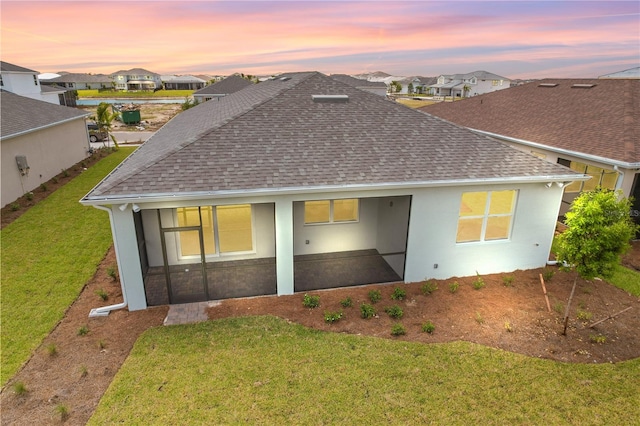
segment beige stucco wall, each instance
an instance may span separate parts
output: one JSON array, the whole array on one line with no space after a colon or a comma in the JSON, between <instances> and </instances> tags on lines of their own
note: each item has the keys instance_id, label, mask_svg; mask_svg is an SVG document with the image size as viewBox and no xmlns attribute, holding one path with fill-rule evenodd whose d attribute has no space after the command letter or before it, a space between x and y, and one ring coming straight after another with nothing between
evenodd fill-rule
<instances>
[{"instance_id":1,"label":"beige stucco wall","mask_svg":"<svg viewBox=\"0 0 640 426\"><path fill-rule=\"evenodd\" d=\"M64 169L68 168L86 158L89 145L85 122L83 118L79 119L16 137L1 140L1 164L2 168L1 201L3 207L12 202L27 192L35 190L43 183L48 181ZM27 157L27 161L30 168L28 175L21 176L15 160L17 155L23 155Z\"/></svg>"}]
</instances>

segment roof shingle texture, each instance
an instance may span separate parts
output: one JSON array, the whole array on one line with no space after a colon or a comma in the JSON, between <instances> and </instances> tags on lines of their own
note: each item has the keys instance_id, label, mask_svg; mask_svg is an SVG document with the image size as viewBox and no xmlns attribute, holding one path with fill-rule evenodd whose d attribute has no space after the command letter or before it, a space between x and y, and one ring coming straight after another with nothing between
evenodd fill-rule
<instances>
[{"instance_id":1,"label":"roof shingle texture","mask_svg":"<svg viewBox=\"0 0 640 426\"><path fill-rule=\"evenodd\" d=\"M442 103L421 107L422 111L445 119L466 127L524 140L562 149L630 163L640 163L640 80L568 79L547 79L482 95L454 103ZM595 84L593 88L574 88L574 84ZM558 84L554 87L541 87L540 84Z\"/></svg>"},{"instance_id":2,"label":"roof shingle texture","mask_svg":"<svg viewBox=\"0 0 640 426\"><path fill-rule=\"evenodd\" d=\"M500 178L549 177L574 175L568 168L546 162L487 137L477 135L461 127L413 110L373 94L355 88L318 73L295 73L285 80L279 78L254 85L215 102L207 102L180 114L170 121L89 194L85 199L206 192L212 194L229 191L264 191L299 188L397 184L401 185L452 180L479 180ZM348 95L348 102L314 102L311 95Z\"/></svg>"},{"instance_id":3,"label":"roof shingle texture","mask_svg":"<svg viewBox=\"0 0 640 426\"><path fill-rule=\"evenodd\" d=\"M77 109L64 106L58 105L21 96L3 90L0 94L1 111L0 118L0 137L4 139L12 136L74 119L79 119L89 115Z\"/></svg>"},{"instance_id":4,"label":"roof shingle texture","mask_svg":"<svg viewBox=\"0 0 640 426\"><path fill-rule=\"evenodd\" d=\"M225 95L233 93L243 89L248 86L254 84L248 80L236 75L232 75L220 81L205 87L195 92L194 94L199 95L212 94Z\"/></svg>"}]
</instances>

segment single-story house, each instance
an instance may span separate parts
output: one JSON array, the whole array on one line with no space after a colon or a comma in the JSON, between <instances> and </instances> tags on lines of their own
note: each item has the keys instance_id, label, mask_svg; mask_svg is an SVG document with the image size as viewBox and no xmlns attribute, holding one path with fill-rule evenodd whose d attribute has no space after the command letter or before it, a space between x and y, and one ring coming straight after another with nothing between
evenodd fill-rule
<instances>
[{"instance_id":1,"label":"single-story house","mask_svg":"<svg viewBox=\"0 0 640 426\"><path fill-rule=\"evenodd\" d=\"M65 169L85 159L90 147L85 120L88 114L77 109L56 105L22 96L3 90L0 94L1 112L0 117L1 123L0 134L2 166L1 201L3 207L28 192L34 190Z\"/></svg>"},{"instance_id":2,"label":"single-story house","mask_svg":"<svg viewBox=\"0 0 640 426\"><path fill-rule=\"evenodd\" d=\"M353 77L345 74L332 74L331 77L332 78L357 88L363 90L376 94L380 96L387 96L387 86L384 82L380 82L370 81Z\"/></svg>"},{"instance_id":3,"label":"single-story house","mask_svg":"<svg viewBox=\"0 0 640 426\"><path fill-rule=\"evenodd\" d=\"M56 86L68 89L78 90L110 89L115 85L113 79L109 76L102 74L74 73L65 73L57 77L46 79L40 78L40 81L43 86Z\"/></svg>"},{"instance_id":4,"label":"single-story house","mask_svg":"<svg viewBox=\"0 0 640 426\"><path fill-rule=\"evenodd\" d=\"M166 76L161 77L165 90L198 90L203 89L206 85L207 81L197 77L189 75L170 75Z\"/></svg>"},{"instance_id":5,"label":"single-story house","mask_svg":"<svg viewBox=\"0 0 640 426\"><path fill-rule=\"evenodd\" d=\"M160 304L272 294L283 295L317 289L383 282L416 282L424 279L494 273L541 267L548 259L564 185L587 177L561 165L549 163L492 139L315 72L284 74L180 113L164 126L82 199L80 203L109 211L125 303L92 311L95 316L125 305L132 311Z\"/></svg>"},{"instance_id":6,"label":"single-story house","mask_svg":"<svg viewBox=\"0 0 640 426\"><path fill-rule=\"evenodd\" d=\"M207 86L193 93L193 96L195 100L201 103L213 99L218 99L243 89L253 84L252 82L236 74L233 74L213 84Z\"/></svg>"},{"instance_id":7,"label":"single-story house","mask_svg":"<svg viewBox=\"0 0 640 426\"><path fill-rule=\"evenodd\" d=\"M640 224L640 142L640 79L545 79L455 103L441 103L422 107L421 111L440 117L471 129L476 133L492 137L551 162L565 165L593 177L585 182L577 181L565 188L561 214L565 213L579 192L593 189L597 186L612 189L620 189L624 196L635 197L634 216Z\"/></svg>"}]
</instances>

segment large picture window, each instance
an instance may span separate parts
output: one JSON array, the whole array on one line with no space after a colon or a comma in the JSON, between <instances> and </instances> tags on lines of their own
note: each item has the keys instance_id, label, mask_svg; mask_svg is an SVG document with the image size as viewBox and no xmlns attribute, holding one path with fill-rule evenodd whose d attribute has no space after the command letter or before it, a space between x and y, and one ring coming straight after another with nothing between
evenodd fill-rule
<instances>
[{"instance_id":1,"label":"large picture window","mask_svg":"<svg viewBox=\"0 0 640 426\"><path fill-rule=\"evenodd\" d=\"M487 241L505 239L510 238L511 224L518 191L512 190L501 191L466 192L462 194L458 223L456 242L460 243L467 242Z\"/></svg>"},{"instance_id":2,"label":"large picture window","mask_svg":"<svg viewBox=\"0 0 640 426\"><path fill-rule=\"evenodd\" d=\"M227 253L253 251L253 246L252 206L244 205L189 207L176 209L178 227L196 227L202 225L205 255L213 255L220 253ZM192 256L200 254L200 244L198 231L187 230L179 232L180 244L180 252L182 256Z\"/></svg>"},{"instance_id":3,"label":"large picture window","mask_svg":"<svg viewBox=\"0 0 640 426\"><path fill-rule=\"evenodd\" d=\"M341 199L337 200L305 201L305 224L335 223L354 222L358 220L359 208L358 199Z\"/></svg>"},{"instance_id":4,"label":"large picture window","mask_svg":"<svg viewBox=\"0 0 640 426\"><path fill-rule=\"evenodd\" d=\"M567 160L568 159L558 158L558 163L571 168L571 169L584 174L590 175L592 177L587 181L575 181L565 187L565 193L576 193L584 191L591 191L599 186L608 189L614 189L618 178L618 172L608 169L601 168L596 166L584 164L580 162Z\"/></svg>"}]
</instances>

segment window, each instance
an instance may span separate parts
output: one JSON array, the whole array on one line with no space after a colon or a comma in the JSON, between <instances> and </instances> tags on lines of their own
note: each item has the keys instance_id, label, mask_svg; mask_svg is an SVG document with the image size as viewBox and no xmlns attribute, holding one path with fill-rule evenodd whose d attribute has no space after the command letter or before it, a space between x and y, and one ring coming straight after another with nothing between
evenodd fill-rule
<instances>
[{"instance_id":1,"label":"window","mask_svg":"<svg viewBox=\"0 0 640 426\"><path fill-rule=\"evenodd\" d=\"M35 86L36 85L37 87L38 83L38 79L36 75L34 73L33 77Z\"/></svg>"},{"instance_id":2,"label":"window","mask_svg":"<svg viewBox=\"0 0 640 426\"><path fill-rule=\"evenodd\" d=\"M0 73L0 87L3 86L4 86L3 79L2 80L2 76Z\"/></svg>"},{"instance_id":3,"label":"window","mask_svg":"<svg viewBox=\"0 0 640 426\"><path fill-rule=\"evenodd\" d=\"M202 224L205 255L214 255L218 253L227 253L253 251L252 206L244 205L189 207L176 209L178 227L198 227ZM189 256L200 255L200 244L198 230L179 231L180 241L180 252L182 256Z\"/></svg>"},{"instance_id":4,"label":"window","mask_svg":"<svg viewBox=\"0 0 640 426\"><path fill-rule=\"evenodd\" d=\"M359 204L358 199L342 199L338 200L305 201L305 224L332 223L354 222L358 220L359 208Z\"/></svg>"},{"instance_id":5,"label":"window","mask_svg":"<svg viewBox=\"0 0 640 426\"><path fill-rule=\"evenodd\" d=\"M497 240L509 238L517 191L513 190L503 191L467 192L462 194L460 208L456 243Z\"/></svg>"},{"instance_id":6,"label":"window","mask_svg":"<svg viewBox=\"0 0 640 426\"><path fill-rule=\"evenodd\" d=\"M618 178L618 172L582 163L561 158L558 158L557 163L569 167L577 172L590 175L592 177L587 181L574 181L564 189L566 193L577 193L583 191L590 191L599 186L608 189L614 189Z\"/></svg>"}]
</instances>

